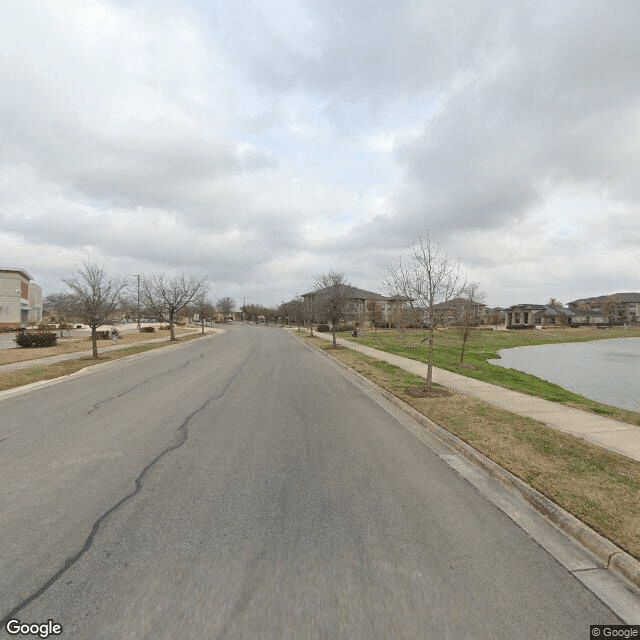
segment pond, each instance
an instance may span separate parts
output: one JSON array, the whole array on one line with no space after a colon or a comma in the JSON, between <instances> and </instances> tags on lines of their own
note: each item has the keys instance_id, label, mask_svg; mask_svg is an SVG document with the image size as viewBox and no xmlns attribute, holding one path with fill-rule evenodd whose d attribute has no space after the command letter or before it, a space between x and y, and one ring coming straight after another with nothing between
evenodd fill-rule
<instances>
[{"instance_id":1,"label":"pond","mask_svg":"<svg viewBox=\"0 0 640 640\"><path fill-rule=\"evenodd\" d=\"M514 369L530 374L554 383L564 388L594 400L621 408L640 411L640 338L620 338L578 343L551 344L513 348L499 351L500 359L488 360L491 364Z\"/></svg>"}]
</instances>

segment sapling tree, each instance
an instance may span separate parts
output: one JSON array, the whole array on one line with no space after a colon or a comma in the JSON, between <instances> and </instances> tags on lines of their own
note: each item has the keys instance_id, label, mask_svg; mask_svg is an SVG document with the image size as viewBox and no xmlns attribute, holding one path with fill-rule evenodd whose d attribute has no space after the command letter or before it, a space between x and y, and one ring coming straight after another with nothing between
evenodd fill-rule
<instances>
[{"instance_id":1,"label":"sapling tree","mask_svg":"<svg viewBox=\"0 0 640 640\"><path fill-rule=\"evenodd\" d=\"M347 287L349 286L345 279L345 275L341 272L331 271L325 274L316 275L315 279L314 302L316 307L326 320L330 322L332 326L333 344L334 349L337 345L336 334L337 329L337 325L344 317L349 305L349 301Z\"/></svg>"},{"instance_id":2,"label":"sapling tree","mask_svg":"<svg viewBox=\"0 0 640 640\"><path fill-rule=\"evenodd\" d=\"M427 374L426 387L431 388L434 348L434 338L436 329L443 324L442 309L446 308L446 303L460 295L466 283L461 268L461 261L450 257L442 251L438 243L434 243L428 233L411 246L407 257L397 256L390 259L383 277L384 286L391 294L405 298L410 309L420 314L421 323L426 321L427 335L423 341L428 341L427 360Z\"/></svg>"}]
</instances>

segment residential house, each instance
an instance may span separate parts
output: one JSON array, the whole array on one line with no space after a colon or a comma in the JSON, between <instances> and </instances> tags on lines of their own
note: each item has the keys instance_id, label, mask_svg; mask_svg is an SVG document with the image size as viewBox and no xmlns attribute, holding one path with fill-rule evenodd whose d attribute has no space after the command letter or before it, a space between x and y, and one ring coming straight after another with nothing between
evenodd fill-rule
<instances>
[{"instance_id":1,"label":"residential house","mask_svg":"<svg viewBox=\"0 0 640 640\"><path fill-rule=\"evenodd\" d=\"M569 302L568 306L573 309L583 311L588 310L596 313L604 318L603 322L620 325L629 324L636 324L640 323L640 293L636 292L626 292L580 299Z\"/></svg>"},{"instance_id":2,"label":"residential house","mask_svg":"<svg viewBox=\"0 0 640 640\"><path fill-rule=\"evenodd\" d=\"M406 299L400 296L384 296L380 294L348 285L341 285L341 290L343 294L347 299L347 307L344 319L350 322L356 321L365 322L367 319L367 305L371 302L376 302L379 306L382 318L382 322L395 322L395 315L405 307ZM324 289L320 289L303 294L302 297L307 308L312 308L318 304L318 301L321 297ZM316 317L316 320L321 321L326 320L320 317Z\"/></svg>"},{"instance_id":3,"label":"residential house","mask_svg":"<svg viewBox=\"0 0 640 640\"><path fill-rule=\"evenodd\" d=\"M606 321L603 315L595 311L584 309L576 309L559 305L519 304L505 309L505 326L516 324L525 324L544 327L549 326L570 326L594 324L600 324Z\"/></svg>"},{"instance_id":4,"label":"residential house","mask_svg":"<svg viewBox=\"0 0 640 640\"><path fill-rule=\"evenodd\" d=\"M505 322L505 318L506 312L504 308L498 307L487 307L486 305L482 311L481 318L482 323L486 325L503 325Z\"/></svg>"},{"instance_id":5,"label":"residential house","mask_svg":"<svg viewBox=\"0 0 640 640\"><path fill-rule=\"evenodd\" d=\"M470 325L479 325L483 323L484 312L486 305L482 303L471 301L465 298L455 297L448 301L435 304L434 308L436 324L446 326L460 324L462 315L466 314ZM425 309L423 320L427 325L429 322L429 309Z\"/></svg>"},{"instance_id":6,"label":"residential house","mask_svg":"<svg viewBox=\"0 0 640 640\"><path fill-rule=\"evenodd\" d=\"M505 326L525 324L531 325L535 324L533 320L534 314L538 313L546 308L546 305L532 304L517 304L505 309Z\"/></svg>"},{"instance_id":7,"label":"residential house","mask_svg":"<svg viewBox=\"0 0 640 640\"><path fill-rule=\"evenodd\" d=\"M25 327L30 323L40 323L42 319L42 289L32 281L32 276L24 270L16 268L0 267L0 328L16 328Z\"/></svg>"}]
</instances>

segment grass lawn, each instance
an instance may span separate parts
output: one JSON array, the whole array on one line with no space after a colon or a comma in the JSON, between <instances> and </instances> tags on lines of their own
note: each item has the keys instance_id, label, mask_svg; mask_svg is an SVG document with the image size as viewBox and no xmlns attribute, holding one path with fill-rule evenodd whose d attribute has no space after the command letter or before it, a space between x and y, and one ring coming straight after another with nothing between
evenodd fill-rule
<instances>
[{"instance_id":1,"label":"grass lawn","mask_svg":"<svg viewBox=\"0 0 640 640\"><path fill-rule=\"evenodd\" d=\"M600 330L591 328L508 331L479 330L473 331L465 349L464 365L459 365L461 336L454 330L437 331L435 338L434 366L510 389L609 417L635 425L640 425L640 413L614 407L596 402L532 375L490 364L486 360L498 358L498 350L522 346L554 343L581 342L602 339L629 337L640 337L640 327L627 329L619 328ZM412 330L404 331L367 331L361 338L353 338L350 333L342 333L339 337L384 351L424 362L427 357L427 344L421 342L425 335L424 331Z\"/></svg>"},{"instance_id":2,"label":"grass lawn","mask_svg":"<svg viewBox=\"0 0 640 640\"><path fill-rule=\"evenodd\" d=\"M0 373L0 391L14 388L31 383L65 376L84 368L105 362L119 359L127 356L160 348L201 337L201 333L190 333L178 338L178 342L171 342L167 341L143 344L133 344L114 351L102 353L97 360L87 357L82 357L53 364L41 366L10 372ZM47 349L28 349L37 352L47 351ZM83 349L86 349L87 342L83 342ZM153 336L156 334L142 334L148 336Z\"/></svg>"},{"instance_id":3,"label":"grass lawn","mask_svg":"<svg viewBox=\"0 0 640 640\"><path fill-rule=\"evenodd\" d=\"M41 348L26 348L4 349L0 350L0 365L9 364L22 361L87 350L91 350L91 336L59 340L57 346ZM169 338L170 331L166 330L157 330L151 333L137 331L123 334L118 338L118 345L131 345L144 341L159 338ZM113 345L112 339L98 340L98 350ZM182 332L176 327L176 337L180 336Z\"/></svg>"},{"instance_id":4,"label":"grass lawn","mask_svg":"<svg viewBox=\"0 0 640 640\"><path fill-rule=\"evenodd\" d=\"M478 400L452 392L447 397L417 398L410 395L409 390L423 385L425 380L393 365L373 359L347 348L334 349L325 340L304 336L307 340L368 378L466 442L489 458L521 479L635 557L640 559L640 463L545 426L541 423L498 408Z\"/></svg>"}]
</instances>

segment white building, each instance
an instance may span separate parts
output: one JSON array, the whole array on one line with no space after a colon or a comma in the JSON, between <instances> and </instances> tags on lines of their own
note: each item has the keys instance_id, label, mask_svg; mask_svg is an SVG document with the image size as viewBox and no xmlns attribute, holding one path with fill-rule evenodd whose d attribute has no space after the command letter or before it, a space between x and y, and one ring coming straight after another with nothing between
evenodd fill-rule
<instances>
[{"instance_id":1,"label":"white building","mask_svg":"<svg viewBox=\"0 0 640 640\"><path fill-rule=\"evenodd\" d=\"M42 289L32 281L32 276L22 269L0 267L0 328L14 328L25 327L31 322L40 323L42 319Z\"/></svg>"}]
</instances>

